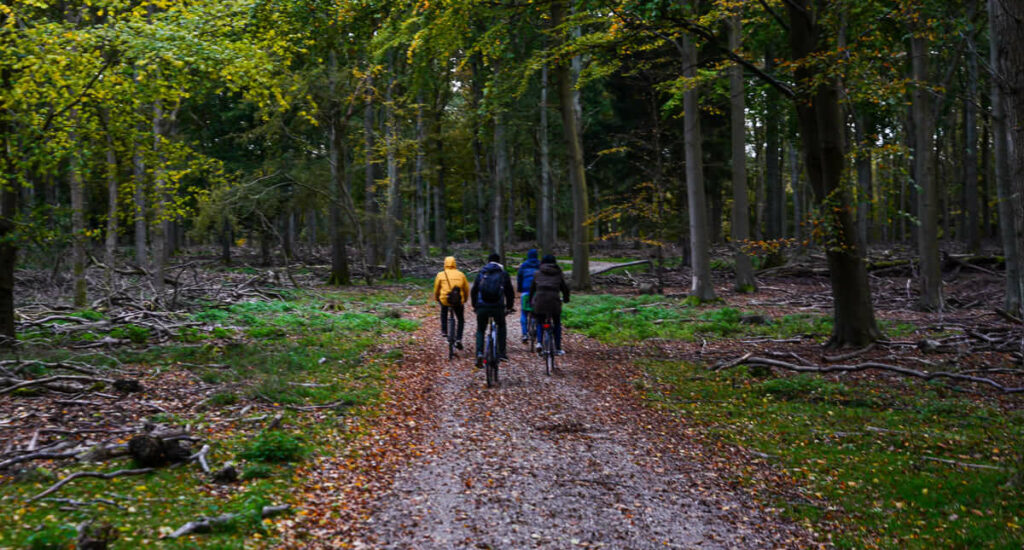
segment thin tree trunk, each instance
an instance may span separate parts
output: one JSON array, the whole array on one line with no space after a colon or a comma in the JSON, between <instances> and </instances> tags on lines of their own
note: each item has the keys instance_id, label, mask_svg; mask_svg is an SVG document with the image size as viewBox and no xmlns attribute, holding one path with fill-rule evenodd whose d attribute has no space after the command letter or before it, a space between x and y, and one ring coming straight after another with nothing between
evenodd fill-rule
<instances>
[{"instance_id":1,"label":"thin tree trunk","mask_svg":"<svg viewBox=\"0 0 1024 550\"><path fill-rule=\"evenodd\" d=\"M108 290L108 300L113 291L115 257L118 238L118 218L117 205L119 185L118 168L116 149L110 122L109 112L104 110L101 115L105 122L106 153L108 214L105 241L105 248L106 278Z\"/></svg>"},{"instance_id":2,"label":"thin tree trunk","mask_svg":"<svg viewBox=\"0 0 1024 550\"><path fill-rule=\"evenodd\" d=\"M781 115L778 103L778 92L771 87L767 92L767 114L765 122L765 164L764 181L766 198L765 227L765 236L769 239L778 239L783 237L783 209L785 202L785 191L782 184L780 161L780 121ZM769 47L765 56L766 70L772 71L775 65L773 53Z\"/></svg>"},{"instance_id":3,"label":"thin tree trunk","mask_svg":"<svg viewBox=\"0 0 1024 550\"><path fill-rule=\"evenodd\" d=\"M444 154L443 123L446 100L440 104L435 111L436 121L436 138L435 136L437 169L436 178L436 184L434 188L435 206L434 211L435 237L443 255L447 255L449 250L447 230L447 209L446 168Z\"/></svg>"},{"instance_id":4,"label":"thin tree trunk","mask_svg":"<svg viewBox=\"0 0 1024 550\"><path fill-rule=\"evenodd\" d=\"M133 155L132 162L133 166L134 248L136 264L140 267L145 267L148 263L147 258L148 254L147 247L146 196L145 190L146 178L146 169L141 145L136 139L133 144Z\"/></svg>"},{"instance_id":5,"label":"thin tree trunk","mask_svg":"<svg viewBox=\"0 0 1024 550\"><path fill-rule=\"evenodd\" d=\"M911 41L912 69L916 87L913 93L912 108L915 130L914 147L915 178L919 191L918 198L919 228L918 249L920 265L920 295L918 305L924 310L934 311L942 309L941 275L938 248L938 225L939 197L932 156L933 150L932 130L933 126L931 103L926 89L928 74L928 45L924 38L914 37Z\"/></svg>"},{"instance_id":6,"label":"thin tree trunk","mask_svg":"<svg viewBox=\"0 0 1024 550\"><path fill-rule=\"evenodd\" d=\"M342 217L342 202L348 195L345 164L346 160L343 141L344 131L337 92L337 54L332 49L329 53L329 65L330 75L329 80L331 111L328 133L328 161L330 169L330 193L331 201L329 210L332 253L332 266L328 284L337 285L347 285L351 284L347 253L347 234Z\"/></svg>"},{"instance_id":7,"label":"thin tree trunk","mask_svg":"<svg viewBox=\"0 0 1024 550\"><path fill-rule=\"evenodd\" d=\"M393 89L396 84L393 76L386 93L385 116L385 139L388 180L387 213L385 224L386 245L385 250L385 267L387 276L396 279L401 277L400 256L398 228L401 212L401 203L399 169L397 155L398 123L394 114L393 97Z\"/></svg>"},{"instance_id":8,"label":"thin tree trunk","mask_svg":"<svg viewBox=\"0 0 1024 550\"><path fill-rule=\"evenodd\" d=\"M166 238L165 185L162 147L163 133L164 128L162 103L158 100L154 103L152 122L154 156L156 164L154 168L154 200L151 233L153 251L151 269L152 282L156 295L156 300L161 300L165 290Z\"/></svg>"},{"instance_id":9,"label":"thin tree trunk","mask_svg":"<svg viewBox=\"0 0 1024 550\"><path fill-rule=\"evenodd\" d=\"M568 155L569 177L572 188L573 218L572 241L573 266L572 273L573 287L579 290L591 288L589 269L589 241L587 229L585 225L588 214L588 201L582 143L582 137L579 133L579 123L574 106L573 85L569 68L564 62L555 67L558 83L559 102L562 115L563 129ZM551 5L552 28L559 29L565 20L566 7L563 0L555 0Z\"/></svg>"},{"instance_id":10,"label":"thin tree trunk","mask_svg":"<svg viewBox=\"0 0 1024 550\"><path fill-rule=\"evenodd\" d=\"M872 186L872 173L871 144L869 140L869 134L872 129L872 125L869 114L858 112L854 118L855 136L857 142L855 164L858 188L857 215L857 234L862 246L867 247L868 243L868 224L870 211Z\"/></svg>"},{"instance_id":11,"label":"thin tree trunk","mask_svg":"<svg viewBox=\"0 0 1024 550\"><path fill-rule=\"evenodd\" d=\"M966 215L963 221L965 231L963 236L970 252L980 251L981 243L979 228L979 195L977 120L978 80L978 60L973 30L969 28L965 35L969 43L966 54L968 67L966 96L964 100L964 136L965 142L963 162L964 166L964 207ZM967 21L972 27L977 8L975 0L967 0Z\"/></svg>"},{"instance_id":12,"label":"thin tree trunk","mask_svg":"<svg viewBox=\"0 0 1024 550\"><path fill-rule=\"evenodd\" d=\"M692 275L691 295L696 297L701 303L716 299L710 268L706 201L704 185L699 103L699 96L696 88L692 88L684 92L684 127L686 174L686 183L689 217ZM697 49L688 36L684 34L683 43L684 56L683 77L696 78Z\"/></svg>"},{"instance_id":13,"label":"thin tree trunk","mask_svg":"<svg viewBox=\"0 0 1024 550\"><path fill-rule=\"evenodd\" d=\"M491 202L492 244L492 250L500 255L504 261L505 255L505 229L503 223L504 217L502 200L508 177L509 169L507 144L505 137L505 124L502 114L496 114L494 122L494 139L493 143L495 159L493 185L493 198Z\"/></svg>"},{"instance_id":14,"label":"thin tree trunk","mask_svg":"<svg viewBox=\"0 0 1024 550\"><path fill-rule=\"evenodd\" d=\"M988 0L991 34L991 64L995 69L992 88L992 111L996 185L999 197L1000 232L1006 260L1006 286L1005 309L1020 316L1024 315L1024 249L1024 207L1024 7L1017 3L1000 0Z\"/></svg>"},{"instance_id":15,"label":"thin tree trunk","mask_svg":"<svg viewBox=\"0 0 1024 550\"><path fill-rule=\"evenodd\" d=\"M790 142L788 148L790 164L790 171L791 183L793 190L793 200L794 218L793 235L799 241L804 240L804 228L803 228L805 208L804 204L805 200L805 194L800 177L801 173L799 161L799 154L797 144Z\"/></svg>"},{"instance_id":16,"label":"thin tree trunk","mask_svg":"<svg viewBox=\"0 0 1024 550\"><path fill-rule=\"evenodd\" d=\"M746 168L745 88L742 67L737 64L730 68L730 114L732 183L733 205L731 217L731 238L736 249L734 254L735 274L735 288L741 292L751 292L756 290L756 280L754 276L750 257L742 252L741 243L749 239L749 205ZM729 49L736 52L740 47L741 31L741 17L736 15L730 18L729 37ZM794 191L796 187L794 179Z\"/></svg>"},{"instance_id":17,"label":"thin tree trunk","mask_svg":"<svg viewBox=\"0 0 1024 550\"><path fill-rule=\"evenodd\" d=\"M222 215L221 228L221 243L222 263L226 266L231 266L231 244L232 236L230 219L226 213Z\"/></svg>"},{"instance_id":18,"label":"thin tree trunk","mask_svg":"<svg viewBox=\"0 0 1024 550\"><path fill-rule=\"evenodd\" d=\"M416 240L421 258L425 258L428 254L427 205L429 199L425 174L426 131L423 119L422 94L417 98L416 125L417 146L413 170L413 181L415 193L415 214Z\"/></svg>"},{"instance_id":19,"label":"thin tree trunk","mask_svg":"<svg viewBox=\"0 0 1024 550\"><path fill-rule=\"evenodd\" d=\"M541 69L538 139L540 150L540 171L539 230L539 244L544 254L551 254L555 245L555 233L553 213L553 184L551 176L549 139L548 138L548 75L549 71L547 63Z\"/></svg>"},{"instance_id":20,"label":"thin tree trunk","mask_svg":"<svg viewBox=\"0 0 1024 550\"><path fill-rule=\"evenodd\" d=\"M366 245L365 256L368 265L375 265L379 262L378 209L376 194L376 178L375 149L376 145L375 132L373 94L368 92L364 109L364 135L365 163L364 204ZM372 79L369 79L367 87L372 87Z\"/></svg>"}]
</instances>

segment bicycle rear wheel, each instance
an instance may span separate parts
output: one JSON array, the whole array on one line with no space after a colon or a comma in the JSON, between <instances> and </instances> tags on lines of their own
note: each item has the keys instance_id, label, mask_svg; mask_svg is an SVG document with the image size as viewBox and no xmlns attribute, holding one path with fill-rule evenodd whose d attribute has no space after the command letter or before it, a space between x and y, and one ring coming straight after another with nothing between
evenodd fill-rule
<instances>
[{"instance_id":1,"label":"bicycle rear wheel","mask_svg":"<svg viewBox=\"0 0 1024 550\"><path fill-rule=\"evenodd\" d=\"M454 358L456 348L455 344L456 340L456 318L454 312L450 311L447 322L448 358L450 360Z\"/></svg>"},{"instance_id":2,"label":"bicycle rear wheel","mask_svg":"<svg viewBox=\"0 0 1024 550\"><path fill-rule=\"evenodd\" d=\"M484 358L487 387L494 387L498 382L498 363L495 333L495 326L492 320L487 333Z\"/></svg>"},{"instance_id":3,"label":"bicycle rear wheel","mask_svg":"<svg viewBox=\"0 0 1024 550\"><path fill-rule=\"evenodd\" d=\"M556 352L554 338L554 331L550 329L545 329L543 337L543 346L545 362L545 373L550 376L555 365Z\"/></svg>"},{"instance_id":4,"label":"bicycle rear wheel","mask_svg":"<svg viewBox=\"0 0 1024 550\"><path fill-rule=\"evenodd\" d=\"M532 313L528 315L527 328L527 341L528 351L533 351L536 343L536 332L537 322L535 318Z\"/></svg>"}]
</instances>

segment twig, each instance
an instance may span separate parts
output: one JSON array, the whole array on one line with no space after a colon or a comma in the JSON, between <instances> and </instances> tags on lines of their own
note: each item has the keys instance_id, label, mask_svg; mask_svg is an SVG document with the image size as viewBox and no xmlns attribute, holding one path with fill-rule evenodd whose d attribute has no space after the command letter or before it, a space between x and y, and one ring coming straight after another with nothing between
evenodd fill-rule
<instances>
[{"instance_id":1,"label":"twig","mask_svg":"<svg viewBox=\"0 0 1024 550\"><path fill-rule=\"evenodd\" d=\"M203 471L208 474L212 471L211 470L207 461L206 456L210 449L210 445L203 445L203 447L196 453L190 456L188 459L190 461L198 460Z\"/></svg>"},{"instance_id":2,"label":"twig","mask_svg":"<svg viewBox=\"0 0 1024 550\"><path fill-rule=\"evenodd\" d=\"M75 479L86 477L91 477L103 479L111 479L115 477L140 475L152 472L156 468L144 468L138 469L118 470L110 473L92 472L76 472L59 481L44 491L30 498L28 502L32 502L49 495L56 491L66 484Z\"/></svg>"},{"instance_id":3,"label":"twig","mask_svg":"<svg viewBox=\"0 0 1024 550\"><path fill-rule=\"evenodd\" d=\"M113 383L113 380L106 378L71 375L57 375L23 382L0 389L0 395L12 392L22 388L54 382L61 381L69 381L88 382L92 383L97 382Z\"/></svg>"}]
</instances>

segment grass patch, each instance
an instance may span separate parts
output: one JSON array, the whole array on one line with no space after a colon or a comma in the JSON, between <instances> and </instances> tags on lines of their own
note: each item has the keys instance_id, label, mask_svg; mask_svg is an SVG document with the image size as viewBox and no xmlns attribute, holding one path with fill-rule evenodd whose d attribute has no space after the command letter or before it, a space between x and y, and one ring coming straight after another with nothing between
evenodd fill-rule
<instances>
[{"instance_id":1,"label":"grass patch","mask_svg":"<svg viewBox=\"0 0 1024 550\"><path fill-rule=\"evenodd\" d=\"M262 432L258 435L239 453L239 457L246 460L271 463L279 463L296 462L302 459L306 452L304 445L294 436L284 431L274 430Z\"/></svg>"},{"instance_id":2,"label":"grass patch","mask_svg":"<svg viewBox=\"0 0 1024 550\"><path fill-rule=\"evenodd\" d=\"M651 400L696 422L712 437L765 453L811 494L839 506L836 510L810 502L776 502L791 516L810 525L820 521L839 521L847 530L832 535L838 548L1020 548L1023 541L1024 495L1020 478L1024 457L1024 414L1018 410L1003 410L997 402L965 400L941 386L900 379L848 382L808 375L761 379L741 367L724 373L709 373L703 366L674 362L651 362L644 365L659 390L647 392ZM973 469L927 459L929 457L990 466L1000 469Z\"/></svg>"}]
</instances>

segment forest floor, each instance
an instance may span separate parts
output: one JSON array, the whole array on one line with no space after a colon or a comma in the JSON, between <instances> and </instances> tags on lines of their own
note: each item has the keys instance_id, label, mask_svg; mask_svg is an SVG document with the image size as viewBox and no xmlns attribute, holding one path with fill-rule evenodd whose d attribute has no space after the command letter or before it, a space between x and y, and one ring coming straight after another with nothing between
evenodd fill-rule
<instances>
[{"instance_id":1,"label":"forest floor","mask_svg":"<svg viewBox=\"0 0 1024 550\"><path fill-rule=\"evenodd\" d=\"M509 355L499 387L488 389L472 358L475 318L467 314L466 351L448 362L426 279L340 290L317 286L318 267L296 267L288 277L250 268L181 270L176 312L151 311L137 300L81 311L40 305L48 295L42 284L20 308L23 346L16 357L0 357L0 516L13 519L0 533L0 548L65 547L85 520L112 527L117 537L110 547L471 548L766 548L919 548L934 547L1019 548L1024 540L1024 394L1001 391L1021 386L1024 326L998 314L1001 277L988 263L947 262L945 312L914 311L910 265L897 261L876 265L871 284L885 341L868 349L826 352L822 346L831 329L829 281L813 259L763 273L757 294L735 294L724 269L714 274L721 302L695 305L686 299L686 269L672 268L662 278L663 294L637 296L637 287L658 281L645 265L597 275L595 291L576 295L565 307L566 353L552 377L543 374L541 360L519 345L518 313L509 317ZM193 456L201 446L213 471L234 462L241 480L215 479L195 459L133 475L122 474L141 465L126 457L127 440L144 433L185 439ZM638 259L614 250L598 260L612 263ZM852 367L838 372L793 372L793 368ZM142 391L124 390L115 380L139 380ZM437 268L431 263L407 270L422 277ZM111 479L74 478L92 470ZM185 526L222 518L185 533ZM22 285L37 276L23 271ZM305 289L288 289L290 278Z\"/></svg>"}]
</instances>

